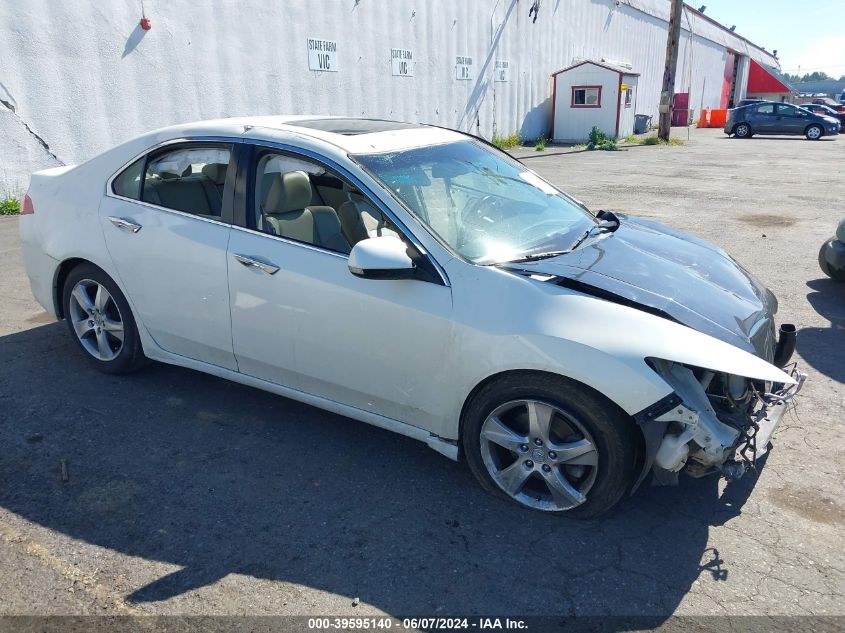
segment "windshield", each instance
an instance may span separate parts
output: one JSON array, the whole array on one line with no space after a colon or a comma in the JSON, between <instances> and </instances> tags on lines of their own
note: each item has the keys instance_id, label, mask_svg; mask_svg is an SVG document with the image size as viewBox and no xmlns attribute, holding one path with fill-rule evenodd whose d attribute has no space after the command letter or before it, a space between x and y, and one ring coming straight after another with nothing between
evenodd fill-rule
<instances>
[{"instance_id":1,"label":"windshield","mask_svg":"<svg viewBox=\"0 0 845 633\"><path fill-rule=\"evenodd\" d=\"M596 224L594 218L583 208L518 162L475 141L469 140L387 153L352 156L355 160L381 182L445 243L468 260L478 264L493 264L541 254L568 250L585 231Z\"/></svg>"}]
</instances>

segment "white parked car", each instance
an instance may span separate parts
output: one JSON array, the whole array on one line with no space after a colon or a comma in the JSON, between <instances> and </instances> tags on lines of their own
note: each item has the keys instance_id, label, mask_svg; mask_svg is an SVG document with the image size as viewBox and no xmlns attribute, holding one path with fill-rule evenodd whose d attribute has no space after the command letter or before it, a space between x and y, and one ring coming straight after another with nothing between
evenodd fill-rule
<instances>
[{"instance_id":1,"label":"white parked car","mask_svg":"<svg viewBox=\"0 0 845 633\"><path fill-rule=\"evenodd\" d=\"M71 334L92 366L109 373L129 372L150 359L196 369L285 396L421 440L452 459L464 459L485 490L531 508L587 518L609 509L652 472L657 482L672 482L682 470L696 476L718 471L735 478L765 452L772 433L804 378L788 361L794 347L794 326L783 326L778 340L774 323L777 301L757 280L717 247L651 222L600 212L597 216L515 160L479 139L441 128L375 120L304 117L263 117L202 122L150 132L79 165L34 173L20 222L24 259L34 295L47 310L67 322Z\"/></svg>"}]
</instances>

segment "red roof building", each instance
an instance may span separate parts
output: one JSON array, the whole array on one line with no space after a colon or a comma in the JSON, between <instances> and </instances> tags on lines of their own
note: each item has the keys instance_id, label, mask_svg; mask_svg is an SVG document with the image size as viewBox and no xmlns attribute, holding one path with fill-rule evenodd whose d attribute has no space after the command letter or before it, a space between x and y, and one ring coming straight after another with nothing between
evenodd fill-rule
<instances>
[{"instance_id":1,"label":"red roof building","mask_svg":"<svg viewBox=\"0 0 845 633\"><path fill-rule=\"evenodd\" d=\"M747 97L752 98L759 98L777 101L783 101L796 91L789 85L777 69L759 63L751 58L750 63L747 87Z\"/></svg>"}]
</instances>

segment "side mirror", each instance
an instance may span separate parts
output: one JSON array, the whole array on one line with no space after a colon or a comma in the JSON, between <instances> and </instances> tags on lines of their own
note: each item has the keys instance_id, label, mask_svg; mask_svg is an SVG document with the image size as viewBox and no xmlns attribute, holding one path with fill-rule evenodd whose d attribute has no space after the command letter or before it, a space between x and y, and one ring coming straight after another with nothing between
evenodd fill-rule
<instances>
[{"instance_id":1,"label":"side mirror","mask_svg":"<svg viewBox=\"0 0 845 633\"><path fill-rule=\"evenodd\" d=\"M416 268L411 258L407 253L407 247L401 239L391 236L383 236L362 240L355 245L350 253L348 265L350 272L356 276L368 279L411 279L416 277Z\"/></svg>"}]
</instances>

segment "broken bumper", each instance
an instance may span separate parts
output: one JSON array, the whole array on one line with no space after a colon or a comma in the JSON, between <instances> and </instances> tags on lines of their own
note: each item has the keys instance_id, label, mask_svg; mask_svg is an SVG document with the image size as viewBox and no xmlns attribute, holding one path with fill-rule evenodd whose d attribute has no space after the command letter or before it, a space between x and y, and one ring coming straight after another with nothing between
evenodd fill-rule
<instances>
[{"instance_id":1,"label":"broken bumper","mask_svg":"<svg viewBox=\"0 0 845 633\"><path fill-rule=\"evenodd\" d=\"M649 468L653 474L653 482L659 485L674 484L680 471L697 478L719 471L731 480L740 477L756 463L768 450L769 444L785 413L803 386L806 376L794 365L784 370L794 380L794 384L778 384L769 392L762 392L749 383L752 392L745 397L750 399L744 414L736 407L716 409L706 390L714 378L713 372L700 369L698 376L689 367L675 363L653 360L655 369L674 388L674 393L647 417L635 416L643 432L646 450L646 460L638 484Z\"/></svg>"},{"instance_id":2,"label":"broken bumper","mask_svg":"<svg viewBox=\"0 0 845 633\"><path fill-rule=\"evenodd\" d=\"M789 373L796 380L796 384L786 386L777 392L763 394L762 399L764 404L756 415L756 432L750 435L749 441L738 447L735 452L733 462L738 463L753 464L768 452L771 440L790 404L801 390L806 379L806 374L799 371L796 366Z\"/></svg>"}]
</instances>

